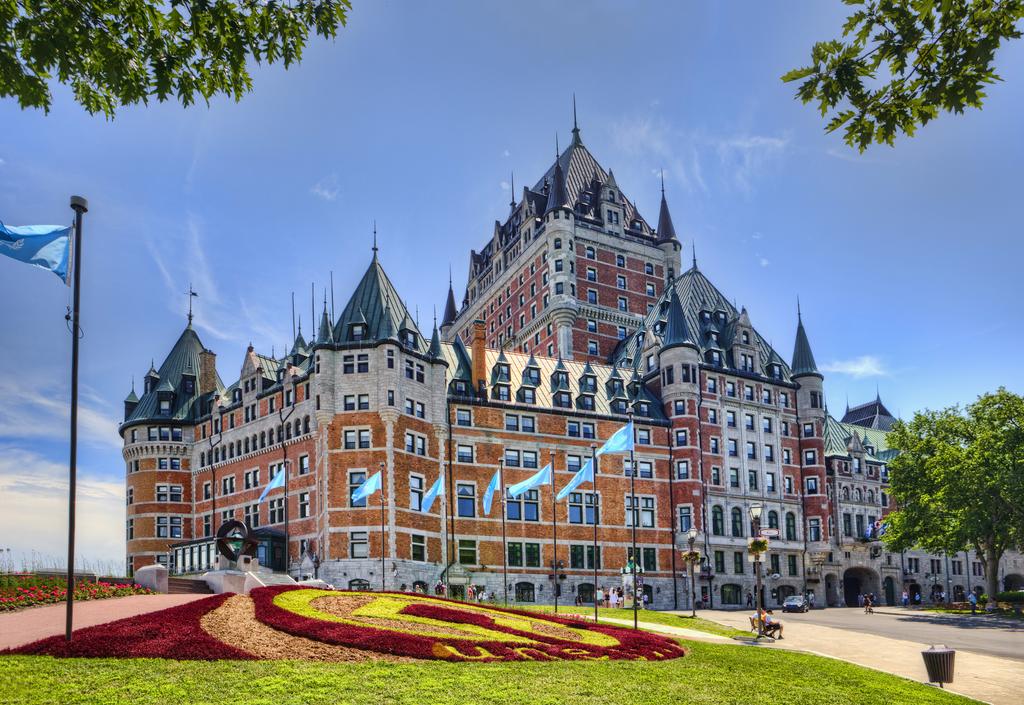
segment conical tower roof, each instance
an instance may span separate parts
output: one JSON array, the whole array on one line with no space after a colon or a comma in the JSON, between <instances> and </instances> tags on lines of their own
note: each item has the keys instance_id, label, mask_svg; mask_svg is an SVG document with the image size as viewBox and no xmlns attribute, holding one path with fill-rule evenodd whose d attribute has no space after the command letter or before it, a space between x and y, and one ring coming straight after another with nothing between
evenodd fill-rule
<instances>
[{"instance_id":1,"label":"conical tower roof","mask_svg":"<svg viewBox=\"0 0 1024 705\"><path fill-rule=\"evenodd\" d=\"M366 333L359 342L371 342L390 338L395 331L408 330L416 333L416 351L426 353L428 347L397 291L383 269L375 252L370 264L334 326L334 339L336 343L356 342L352 334L353 325L365 323Z\"/></svg>"},{"instance_id":2,"label":"conical tower roof","mask_svg":"<svg viewBox=\"0 0 1024 705\"><path fill-rule=\"evenodd\" d=\"M547 204L545 210L545 214L555 209L562 208L571 207L566 187L565 179L560 160L556 160L551 187L549 190Z\"/></svg>"},{"instance_id":3,"label":"conical tower roof","mask_svg":"<svg viewBox=\"0 0 1024 705\"><path fill-rule=\"evenodd\" d=\"M811 375L821 376L816 364L802 320L798 306L798 325L795 342L791 368L793 377L795 378L800 376Z\"/></svg>"},{"instance_id":4,"label":"conical tower roof","mask_svg":"<svg viewBox=\"0 0 1024 705\"><path fill-rule=\"evenodd\" d=\"M664 181L662 176L662 183L660 207L658 223L656 232L658 241L663 242L677 240L676 234L665 196Z\"/></svg>"},{"instance_id":5,"label":"conical tower roof","mask_svg":"<svg viewBox=\"0 0 1024 705\"><path fill-rule=\"evenodd\" d=\"M674 286L670 286L670 295L662 346L662 351L675 347L684 346L699 350L698 345L690 333L677 291Z\"/></svg>"}]
</instances>

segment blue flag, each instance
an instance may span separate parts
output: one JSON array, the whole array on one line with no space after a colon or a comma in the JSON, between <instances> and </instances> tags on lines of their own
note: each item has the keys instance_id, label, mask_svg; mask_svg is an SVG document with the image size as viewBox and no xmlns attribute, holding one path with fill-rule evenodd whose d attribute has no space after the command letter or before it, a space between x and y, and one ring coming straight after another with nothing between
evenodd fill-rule
<instances>
[{"instance_id":1,"label":"blue flag","mask_svg":"<svg viewBox=\"0 0 1024 705\"><path fill-rule=\"evenodd\" d=\"M444 495L444 484L443 482L444 476L442 471L436 481L424 496L421 502L421 511L425 512L429 512L436 497Z\"/></svg>"},{"instance_id":2,"label":"blue flag","mask_svg":"<svg viewBox=\"0 0 1024 705\"><path fill-rule=\"evenodd\" d=\"M556 499L560 501L564 499L584 482L594 482L593 463L592 459L588 459L586 463L581 468L572 478L568 484L557 494Z\"/></svg>"},{"instance_id":3,"label":"blue flag","mask_svg":"<svg viewBox=\"0 0 1024 705\"><path fill-rule=\"evenodd\" d=\"M72 226L41 225L29 226L7 226L0 222L0 253L19 261L31 264L51 271L58 275L66 284L70 285L70 258Z\"/></svg>"},{"instance_id":4,"label":"blue flag","mask_svg":"<svg viewBox=\"0 0 1024 705\"><path fill-rule=\"evenodd\" d=\"M495 472L495 473L486 489L483 501L484 514L489 516L491 509L494 493L499 490L500 480L500 470Z\"/></svg>"},{"instance_id":5,"label":"blue flag","mask_svg":"<svg viewBox=\"0 0 1024 705\"><path fill-rule=\"evenodd\" d=\"M357 489L352 494L351 500L354 502L364 500L381 489L381 473L378 471L371 476Z\"/></svg>"},{"instance_id":6,"label":"blue flag","mask_svg":"<svg viewBox=\"0 0 1024 705\"><path fill-rule=\"evenodd\" d=\"M532 489L540 487L544 485L553 483L552 465L550 463L529 478L508 488L508 493L510 497L515 498Z\"/></svg>"},{"instance_id":7,"label":"blue flag","mask_svg":"<svg viewBox=\"0 0 1024 705\"><path fill-rule=\"evenodd\" d=\"M634 450L634 433L633 422L631 421L617 431L605 442L601 448L596 451L596 455L598 456L608 453L615 453L626 452Z\"/></svg>"},{"instance_id":8,"label":"blue flag","mask_svg":"<svg viewBox=\"0 0 1024 705\"><path fill-rule=\"evenodd\" d=\"M277 473L265 488L260 497L257 503L262 503L273 489L284 487L286 468L282 465Z\"/></svg>"}]
</instances>

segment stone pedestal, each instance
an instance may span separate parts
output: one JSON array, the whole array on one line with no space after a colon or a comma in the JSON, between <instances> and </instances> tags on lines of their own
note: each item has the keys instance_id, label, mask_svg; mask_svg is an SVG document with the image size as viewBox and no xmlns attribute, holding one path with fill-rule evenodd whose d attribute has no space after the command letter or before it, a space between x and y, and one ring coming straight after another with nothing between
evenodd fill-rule
<instances>
[{"instance_id":1,"label":"stone pedestal","mask_svg":"<svg viewBox=\"0 0 1024 705\"><path fill-rule=\"evenodd\" d=\"M165 566L158 564L148 565L135 571L133 577L134 582L155 592L165 594L168 592L168 570Z\"/></svg>"}]
</instances>

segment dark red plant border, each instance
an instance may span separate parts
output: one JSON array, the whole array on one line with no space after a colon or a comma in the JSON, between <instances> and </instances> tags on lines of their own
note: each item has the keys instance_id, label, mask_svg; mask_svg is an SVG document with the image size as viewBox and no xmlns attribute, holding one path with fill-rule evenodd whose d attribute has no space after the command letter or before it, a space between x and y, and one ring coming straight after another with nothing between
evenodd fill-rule
<instances>
[{"instance_id":1,"label":"dark red plant border","mask_svg":"<svg viewBox=\"0 0 1024 705\"><path fill-rule=\"evenodd\" d=\"M183 605L74 631L71 643L66 642L63 634L38 641L0 653L5 654L40 655L63 657L163 658L181 660L201 660L208 661L225 659L250 660L256 657L216 639L203 630L200 624L201 618L221 605L232 594L221 594L197 600Z\"/></svg>"},{"instance_id":2,"label":"dark red plant border","mask_svg":"<svg viewBox=\"0 0 1024 705\"><path fill-rule=\"evenodd\" d=\"M405 608L404 613L439 619L450 622L472 624L508 634L528 637L538 643L527 646L491 641L468 642L463 639L432 638L420 635L314 619L293 613L275 605L272 600L279 594L297 588L287 586L254 589L249 595L254 601L256 618L271 627L290 634L332 644L388 654L425 659L457 661L591 660L600 659L623 660L665 660L684 656L685 650L671 639L647 632L635 631L525 611L497 609L497 611L548 621L559 625L599 632L613 636L621 643L619 647L603 647L584 645L534 633L526 633L498 625L490 615L452 608L456 606L466 607L466 603L431 597L425 599L437 604L414 603ZM409 596L403 593L392 593L401 596Z\"/></svg>"}]
</instances>

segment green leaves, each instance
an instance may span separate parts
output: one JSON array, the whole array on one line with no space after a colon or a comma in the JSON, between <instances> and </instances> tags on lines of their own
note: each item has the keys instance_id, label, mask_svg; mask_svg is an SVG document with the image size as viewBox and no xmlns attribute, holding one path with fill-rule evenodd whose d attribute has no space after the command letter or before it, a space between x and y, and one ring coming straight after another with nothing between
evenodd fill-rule
<instances>
[{"instance_id":1,"label":"green leaves","mask_svg":"<svg viewBox=\"0 0 1024 705\"><path fill-rule=\"evenodd\" d=\"M1003 41L1020 38L1024 0L944 0L937 6L935 0L843 0L848 4L861 7L845 20L841 31L850 41L835 40L816 43L811 50L812 65L787 72L781 78L785 83L804 79L795 94L804 103L816 101L822 117L827 117L826 133L845 126L844 141L863 152L873 143L893 145L900 133L909 136L941 112L963 113L965 108L981 108L986 95L982 87L1000 80L992 66L997 49Z\"/></svg>"},{"instance_id":2,"label":"green leaves","mask_svg":"<svg viewBox=\"0 0 1024 705\"><path fill-rule=\"evenodd\" d=\"M286 68L298 62L311 34L332 39L346 22L351 0L294 0L288 4L275 0L168 0L82 0L72 3L65 0L0 0L0 97L16 97L21 107L49 109L52 98L49 85L54 79L70 86L77 101L88 111L112 118L118 107L175 97L185 106L223 93L239 101L253 86L247 63L283 63Z\"/></svg>"},{"instance_id":3,"label":"green leaves","mask_svg":"<svg viewBox=\"0 0 1024 705\"><path fill-rule=\"evenodd\" d=\"M955 407L936 412L918 412L910 422L898 422L888 436L889 446L901 452L890 464L890 489L897 508L889 517L890 525L884 540L892 550L903 550L917 545L933 552L955 552L970 547L993 556L996 561L1007 548L1024 546L1024 398L1001 388L993 394L984 395L963 411Z\"/></svg>"}]
</instances>

